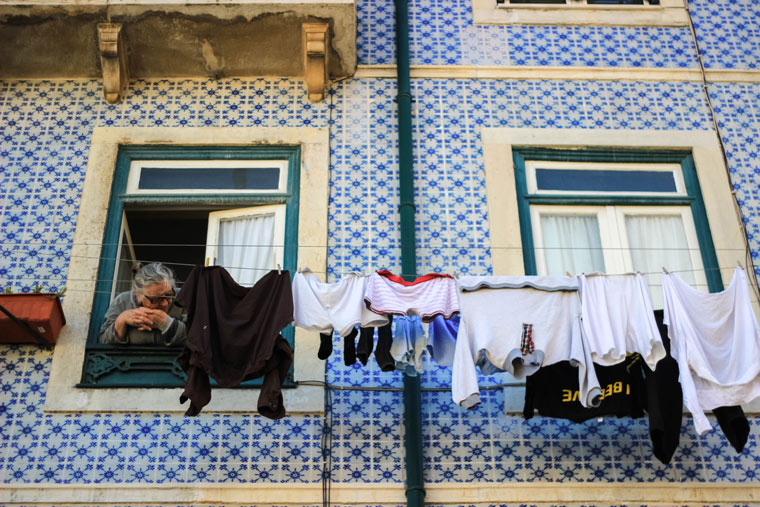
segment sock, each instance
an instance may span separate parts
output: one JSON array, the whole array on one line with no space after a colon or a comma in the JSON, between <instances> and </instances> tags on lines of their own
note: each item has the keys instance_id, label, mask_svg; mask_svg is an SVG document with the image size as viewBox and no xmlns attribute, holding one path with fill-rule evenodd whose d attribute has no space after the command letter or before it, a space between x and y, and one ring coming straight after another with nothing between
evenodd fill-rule
<instances>
[{"instance_id":1,"label":"sock","mask_svg":"<svg viewBox=\"0 0 760 507\"><path fill-rule=\"evenodd\" d=\"M324 360L328 358L332 353L333 348L332 341L332 332L328 333L320 333L320 346L318 352L318 358Z\"/></svg>"},{"instance_id":2,"label":"sock","mask_svg":"<svg viewBox=\"0 0 760 507\"><path fill-rule=\"evenodd\" d=\"M375 328L371 327L360 329L360 336L357 347L357 357L365 367L373 350L374 342Z\"/></svg>"},{"instance_id":3,"label":"sock","mask_svg":"<svg viewBox=\"0 0 760 507\"><path fill-rule=\"evenodd\" d=\"M348 335L344 337L344 362L346 366L353 365L356 361L356 349L355 338L357 334L357 329L355 326Z\"/></svg>"},{"instance_id":4,"label":"sock","mask_svg":"<svg viewBox=\"0 0 760 507\"><path fill-rule=\"evenodd\" d=\"M396 369L395 361L390 352L392 341L392 316L388 315L389 319L389 323L382 327L378 328L378 341L375 353L376 360L382 371L388 372Z\"/></svg>"}]
</instances>

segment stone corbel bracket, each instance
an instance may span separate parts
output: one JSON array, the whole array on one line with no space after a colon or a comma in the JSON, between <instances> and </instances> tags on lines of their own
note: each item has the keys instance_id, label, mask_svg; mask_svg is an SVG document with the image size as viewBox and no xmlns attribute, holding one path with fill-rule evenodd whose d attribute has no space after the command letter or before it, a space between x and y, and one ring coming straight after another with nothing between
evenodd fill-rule
<instances>
[{"instance_id":1,"label":"stone corbel bracket","mask_svg":"<svg viewBox=\"0 0 760 507\"><path fill-rule=\"evenodd\" d=\"M328 78L328 55L329 51L328 30L329 27L327 23L304 23L302 26L302 42L304 57L304 77L309 101L314 102L319 102L324 99L326 85Z\"/></svg>"},{"instance_id":2,"label":"stone corbel bracket","mask_svg":"<svg viewBox=\"0 0 760 507\"><path fill-rule=\"evenodd\" d=\"M97 27L98 39L98 47L103 75L103 88L105 101L111 104L116 104L125 96L128 84L126 45L124 39L121 24L105 23L99 23Z\"/></svg>"}]
</instances>

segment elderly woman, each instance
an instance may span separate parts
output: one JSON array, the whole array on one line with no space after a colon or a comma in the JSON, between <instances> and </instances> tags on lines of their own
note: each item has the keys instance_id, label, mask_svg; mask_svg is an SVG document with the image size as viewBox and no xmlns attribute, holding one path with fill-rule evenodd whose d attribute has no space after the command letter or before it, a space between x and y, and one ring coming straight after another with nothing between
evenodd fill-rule
<instances>
[{"instance_id":1,"label":"elderly woman","mask_svg":"<svg viewBox=\"0 0 760 507\"><path fill-rule=\"evenodd\" d=\"M152 263L141 268L134 276L133 290L119 294L112 302L106 313L104 322L99 333L99 342L104 343L142 345L162 345L169 346L183 343L186 337L186 327L182 310L173 305L175 297L175 283L173 270L159 263Z\"/></svg>"}]
</instances>

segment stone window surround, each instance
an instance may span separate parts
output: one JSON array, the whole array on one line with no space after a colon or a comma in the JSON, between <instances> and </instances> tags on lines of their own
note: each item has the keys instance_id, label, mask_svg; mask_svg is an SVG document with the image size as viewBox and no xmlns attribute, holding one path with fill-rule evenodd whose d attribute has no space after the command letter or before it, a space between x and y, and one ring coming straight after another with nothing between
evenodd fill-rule
<instances>
[{"instance_id":1,"label":"stone window surround","mask_svg":"<svg viewBox=\"0 0 760 507\"><path fill-rule=\"evenodd\" d=\"M564 4L497 4L495 0L472 0L473 23L477 24L517 25L578 25L607 26L689 26L689 21L685 0L661 0L659 5L612 5Z\"/></svg>"},{"instance_id":2,"label":"stone window surround","mask_svg":"<svg viewBox=\"0 0 760 507\"><path fill-rule=\"evenodd\" d=\"M586 147L640 149L687 149L692 153L719 265L724 268L722 272L724 284L731 278L734 266L745 262L741 228L731 193L731 189L716 133L712 131L575 129L486 127L481 130L486 184L486 190L493 275L524 275L523 255L512 150L513 146L578 149ZM506 413L522 413L524 398L524 383L512 380L504 391ZM746 413L760 413L760 398L744 406ZM760 308L755 304L755 313L760 315Z\"/></svg>"},{"instance_id":3,"label":"stone window surround","mask_svg":"<svg viewBox=\"0 0 760 507\"><path fill-rule=\"evenodd\" d=\"M69 291L63 302L67 323L62 330L55 348L44 408L45 412L143 412L184 413L188 406L179 404L180 388L76 388L81 376L86 342L111 188L119 145L237 146L264 145L302 145L298 244L307 246L298 248L298 264L325 273L327 261L327 219L329 188L329 129L308 127L272 128L245 127L149 128L95 127L92 136L88 162L66 284ZM294 381L324 380L325 363L317 359L318 336L296 328L295 339ZM213 389L211 402L203 412L254 413L260 389ZM324 387L300 386L283 390L285 407L289 413L323 413ZM326 245L318 249L308 245Z\"/></svg>"}]
</instances>

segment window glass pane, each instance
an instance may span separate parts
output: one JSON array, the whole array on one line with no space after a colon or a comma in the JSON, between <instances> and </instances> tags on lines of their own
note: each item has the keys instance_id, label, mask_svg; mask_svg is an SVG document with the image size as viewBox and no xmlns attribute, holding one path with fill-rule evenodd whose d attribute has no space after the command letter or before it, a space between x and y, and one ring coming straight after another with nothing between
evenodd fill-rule
<instances>
[{"instance_id":1,"label":"window glass pane","mask_svg":"<svg viewBox=\"0 0 760 507\"><path fill-rule=\"evenodd\" d=\"M645 1L641 0L587 0L587 4L601 4L605 5L609 4L622 5L632 5L630 4L639 5L643 5Z\"/></svg>"},{"instance_id":2,"label":"window glass pane","mask_svg":"<svg viewBox=\"0 0 760 507\"><path fill-rule=\"evenodd\" d=\"M274 244L275 216L273 213L220 220L217 256L217 265L223 266L240 285L251 286L273 268L274 258Z\"/></svg>"},{"instance_id":3,"label":"window glass pane","mask_svg":"<svg viewBox=\"0 0 760 507\"><path fill-rule=\"evenodd\" d=\"M279 184L280 168L159 168L143 167L141 170L138 188L142 190L147 189L163 190L179 189L258 190L277 189Z\"/></svg>"},{"instance_id":4,"label":"window glass pane","mask_svg":"<svg viewBox=\"0 0 760 507\"><path fill-rule=\"evenodd\" d=\"M693 286L697 284L682 218L678 215L625 215L625 222L630 251L634 270L645 273L649 286L653 305L655 309L662 308L661 271L664 266L670 271L677 271L681 278Z\"/></svg>"},{"instance_id":5,"label":"window glass pane","mask_svg":"<svg viewBox=\"0 0 760 507\"><path fill-rule=\"evenodd\" d=\"M605 267L597 218L593 215L547 215L541 214L541 226L547 270L547 275L564 275L567 271L571 274L597 272L605 272Z\"/></svg>"},{"instance_id":6,"label":"window glass pane","mask_svg":"<svg viewBox=\"0 0 760 507\"><path fill-rule=\"evenodd\" d=\"M536 182L538 190L577 191L634 192L676 192L677 188L673 173L669 171L647 171L554 169L536 168Z\"/></svg>"}]
</instances>

